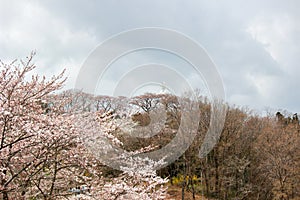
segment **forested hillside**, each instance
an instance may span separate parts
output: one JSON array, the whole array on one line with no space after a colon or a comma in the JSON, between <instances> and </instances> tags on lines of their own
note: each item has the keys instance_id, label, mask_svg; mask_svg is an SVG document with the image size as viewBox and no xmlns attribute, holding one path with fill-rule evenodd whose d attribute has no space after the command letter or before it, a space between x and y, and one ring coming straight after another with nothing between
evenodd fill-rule
<instances>
[{"instance_id":1,"label":"forested hillside","mask_svg":"<svg viewBox=\"0 0 300 200\"><path fill-rule=\"evenodd\" d=\"M171 197L166 188L181 188L182 200L188 191L195 198L199 198L201 194L210 199L255 199L268 200L274 199L283 200L300 199L300 128L297 114L286 116L279 112L264 117L254 114L249 110L222 103L222 106L228 106L223 130L217 144L205 158L199 158L199 151L210 124L211 112L211 102L200 94L193 101L186 96L180 98L170 94L146 94L130 98L120 97L99 96L73 90L61 91L64 81L63 73L48 80L44 77L34 76L28 78L27 75L35 68L30 57L25 62L8 64L1 63L0 71L0 198L5 200L12 199L69 199L73 198L92 199L163 199ZM192 103L197 100L199 111L195 114L200 116L196 137L182 156L174 162L156 171L157 166L165 165L164 161L147 160L150 169L139 169L138 163L135 168L128 164L127 168L121 171L105 166L99 158L99 149L107 150L97 142L87 144L84 138L104 137L115 146L125 149L133 155L154 151L167 145L176 135L180 126L182 117L182 103L187 104ZM138 136L153 131L151 137L136 137L133 130L138 130ZM139 160L128 160L127 162L139 163ZM160 112L165 113L165 119L161 118ZM86 119L89 123L81 126ZM189 130L184 126L187 136ZM95 137L101 131L100 137Z\"/></svg>"}]
</instances>

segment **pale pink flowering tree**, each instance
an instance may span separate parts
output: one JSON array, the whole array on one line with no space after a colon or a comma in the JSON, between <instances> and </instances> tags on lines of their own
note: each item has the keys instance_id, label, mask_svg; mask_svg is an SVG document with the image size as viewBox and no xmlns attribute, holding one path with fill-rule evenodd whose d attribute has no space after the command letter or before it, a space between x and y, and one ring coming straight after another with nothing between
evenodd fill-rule
<instances>
[{"instance_id":1,"label":"pale pink flowering tree","mask_svg":"<svg viewBox=\"0 0 300 200\"><path fill-rule=\"evenodd\" d=\"M45 77L33 76L29 80L27 76L35 67L32 63L34 53L28 57L26 61L20 61L20 64L16 61L10 64L5 64L1 62L0 70L0 194L2 199L22 199L32 197L43 199L52 199L62 195L70 195L66 193L71 184L75 185L81 182L86 182L90 177L86 176L89 167L94 165L95 159L85 152L85 148L81 144L72 120L74 116L70 113L65 113L64 106L67 99L54 99L55 95L50 94L61 88L64 81L63 73L47 81Z\"/></svg>"},{"instance_id":2,"label":"pale pink flowering tree","mask_svg":"<svg viewBox=\"0 0 300 200\"><path fill-rule=\"evenodd\" d=\"M120 119L118 113L106 112L108 113L93 113L95 114L87 113L83 114L76 123L79 127L79 131L84 132L83 137L84 142L90 151L101 161L105 162L106 159L113 161L115 159L120 161L113 167L117 167L116 165L120 164L119 169L124 172L119 176L108 180L104 178L97 180L92 185L91 192L87 195L82 195L73 198L94 199L143 199L148 200L157 199L165 199L167 195L167 188L165 185L168 181L168 179L157 176L155 169L165 164L163 160L158 161L154 161L148 158L143 158L135 156L151 150L157 147L150 146L133 151L119 150L123 147L123 143L115 136L124 132L130 132L134 130L137 125L137 123L126 117Z\"/></svg>"},{"instance_id":3,"label":"pale pink flowering tree","mask_svg":"<svg viewBox=\"0 0 300 200\"><path fill-rule=\"evenodd\" d=\"M32 63L34 52L26 60L9 64L0 63L0 195L2 199L26 199L30 198L43 199L54 199L74 197L69 189L86 184L89 189L88 195L84 195L85 198L105 198L108 193L111 197L122 199L128 198L135 199L162 199L166 193L166 188L160 187L168 180L157 177L153 171L146 170L147 173L141 173L129 168L120 176L107 181L102 175L99 161L90 153L86 151L86 146L79 137L82 133L76 123L81 108L84 113L93 113L91 96L80 92L77 96L79 101L74 101L74 95L54 95L53 93L62 87L64 82L63 73L48 80L44 77L33 76L29 80L27 76L35 67ZM122 145L115 136L110 132L117 129L119 121L112 119L106 122L101 122L101 130L102 136L109 139L117 145ZM81 106L76 106L79 102Z\"/></svg>"},{"instance_id":4,"label":"pale pink flowering tree","mask_svg":"<svg viewBox=\"0 0 300 200\"><path fill-rule=\"evenodd\" d=\"M31 169L37 168L44 163L42 157L47 154L47 150L43 148L42 138L48 138L51 133L51 124L49 124L49 118L45 112L45 106L44 98L50 93L60 88L64 82L63 73L57 76L52 77L48 82L45 77L34 76L27 81L25 76L36 67L32 64L33 52L29 58L25 61L21 61L19 65L16 61L8 65L1 62L0 81L0 156L1 160L0 165L1 174L0 187L0 191L3 195L3 199L8 199L10 193L14 195L17 194L25 195L26 189L29 185L31 177L28 173ZM16 195L11 198L21 198Z\"/></svg>"}]
</instances>

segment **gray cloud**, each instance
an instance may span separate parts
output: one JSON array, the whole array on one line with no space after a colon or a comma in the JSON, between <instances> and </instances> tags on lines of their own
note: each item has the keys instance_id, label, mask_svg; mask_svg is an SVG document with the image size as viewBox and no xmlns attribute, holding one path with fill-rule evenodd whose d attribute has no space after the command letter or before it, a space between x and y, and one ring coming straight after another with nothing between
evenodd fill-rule
<instances>
[{"instance_id":1,"label":"gray cloud","mask_svg":"<svg viewBox=\"0 0 300 200\"><path fill-rule=\"evenodd\" d=\"M227 99L230 103L240 105L247 105L252 108L262 109L267 106L291 110L293 112L300 111L298 100L300 96L298 88L300 70L299 66L300 60L300 14L297 10L300 6L300 2L295 0L282 1L276 0L261 1L257 0L248 2L235 0L225 1L190 1L186 2L177 0L157 1L140 1L136 0L122 1L70 1L9 1L1 0L0 5L0 59L5 60L26 57L32 49L37 51L36 64L42 67L37 72L52 75L67 67L69 79L66 87L72 87L81 65L92 50L101 42L112 35L128 29L153 26L177 30L193 38L205 48L217 65L224 82ZM110 77L106 81L114 84L114 78Z\"/></svg>"}]
</instances>

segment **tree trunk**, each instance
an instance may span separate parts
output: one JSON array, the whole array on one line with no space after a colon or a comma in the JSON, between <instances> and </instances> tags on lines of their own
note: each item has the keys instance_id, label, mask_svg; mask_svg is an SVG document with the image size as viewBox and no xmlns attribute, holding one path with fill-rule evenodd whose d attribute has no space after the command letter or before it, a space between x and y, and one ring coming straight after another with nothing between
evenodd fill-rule
<instances>
[{"instance_id":1,"label":"tree trunk","mask_svg":"<svg viewBox=\"0 0 300 200\"><path fill-rule=\"evenodd\" d=\"M218 157L217 159L218 154L216 154L215 156L214 154L215 168L215 191L217 195L218 198L219 196L219 191L220 193L219 184L219 168Z\"/></svg>"},{"instance_id":2,"label":"tree trunk","mask_svg":"<svg viewBox=\"0 0 300 200\"><path fill-rule=\"evenodd\" d=\"M208 197L209 195L210 189L209 180L208 175L209 177L207 170L208 169L203 170L202 176L204 176L202 177L201 177L203 181L203 179L204 177L205 184L205 192Z\"/></svg>"},{"instance_id":3,"label":"tree trunk","mask_svg":"<svg viewBox=\"0 0 300 200\"><path fill-rule=\"evenodd\" d=\"M185 155L183 155L184 165L183 169L184 173L182 184L182 200L184 200L185 196L185 192L186 182L187 172L186 167L186 163L187 165Z\"/></svg>"},{"instance_id":4,"label":"tree trunk","mask_svg":"<svg viewBox=\"0 0 300 200\"><path fill-rule=\"evenodd\" d=\"M197 199L195 197L196 190L195 192L195 187L193 181L193 177L191 177L191 182L192 192L193 200Z\"/></svg>"},{"instance_id":5,"label":"tree trunk","mask_svg":"<svg viewBox=\"0 0 300 200\"><path fill-rule=\"evenodd\" d=\"M8 194L5 190L2 194L3 198L3 200L9 200L8 195Z\"/></svg>"}]
</instances>

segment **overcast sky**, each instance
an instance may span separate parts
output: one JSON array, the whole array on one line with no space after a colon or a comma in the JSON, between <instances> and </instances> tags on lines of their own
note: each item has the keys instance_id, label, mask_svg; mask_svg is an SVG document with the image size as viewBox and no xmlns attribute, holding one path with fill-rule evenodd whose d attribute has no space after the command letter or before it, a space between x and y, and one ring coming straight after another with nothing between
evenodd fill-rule
<instances>
[{"instance_id":1,"label":"overcast sky","mask_svg":"<svg viewBox=\"0 0 300 200\"><path fill-rule=\"evenodd\" d=\"M298 86L300 71L300 1L294 0L275 0L263 1L259 0L245 1L193 0L188 1L172 0L156 0L147 1L135 0L80 1L74 0L24 1L0 0L0 60L9 61L18 58L24 58L34 49L37 53L35 63L39 66L38 73L50 76L66 68L68 77L67 88L73 87L80 68L87 57L98 45L110 36L129 29L147 27L161 27L175 30L185 34L194 39L204 47L216 65L223 80L226 95L226 99L229 103L257 109L264 109L268 107L276 109L284 109L294 112L300 112L300 91ZM115 83L114 76L108 74L107 82ZM165 62L171 62L176 60L166 55L164 58ZM140 55L136 54L126 59L123 64L130 59ZM155 58L155 53L151 52L149 58ZM181 69L187 67L181 63ZM117 73L112 70L111 74Z\"/></svg>"}]
</instances>

